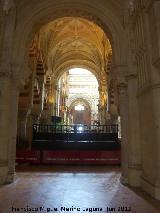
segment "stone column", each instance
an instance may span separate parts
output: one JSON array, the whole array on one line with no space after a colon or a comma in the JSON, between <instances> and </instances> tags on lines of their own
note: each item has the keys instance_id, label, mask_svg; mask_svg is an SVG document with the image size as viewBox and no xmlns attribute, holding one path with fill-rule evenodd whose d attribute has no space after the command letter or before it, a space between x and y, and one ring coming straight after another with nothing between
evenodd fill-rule
<instances>
[{"instance_id":1,"label":"stone column","mask_svg":"<svg viewBox=\"0 0 160 213\"><path fill-rule=\"evenodd\" d=\"M128 184L128 155L129 157L128 148L128 127L129 123L128 118L128 90L127 86L126 77L128 69L128 66L126 65L121 64L119 65L112 66L112 75L114 80L117 85L118 93L118 98L117 96L118 102L118 107L121 120L121 136L122 140L121 145L121 163L122 171L121 182L124 184Z\"/></svg>"},{"instance_id":2,"label":"stone column","mask_svg":"<svg viewBox=\"0 0 160 213\"><path fill-rule=\"evenodd\" d=\"M121 163L122 168L122 172L121 181L123 184L128 184L128 97L127 88L127 84L123 83L119 83L118 86L119 104L119 108L121 120L121 132L122 136L121 149L121 159L122 165Z\"/></svg>"},{"instance_id":3,"label":"stone column","mask_svg":"<svg viewBox=\"0 0 160 213\"><path fill-rule=\"evenodd\" d=\"M47 124L47 117L48 119L47 114L47 110L43 110L41 114L40 123L41 124Z\"/></svg>"},{"instance_id":4,"label":"stone column","mask_svg":"<svg viewBox=\"0 0 160 213\"><path fill-rule=\"evenodd\" d=\"M47 124L50 124L51 122L51 116L53 116L54 112L54 102L49 102L48 105L47 119Z\"/></svg>"},{"instance_id":5,"label":"stone column","mask_svg":"<svg viewBox=\"0 0 160 213\"><path fill-rule=\"evenodd\" d=\"M17 86L18 85L14 85L13 87L12 85L11 99L12 105L10 113L11 113L10 127L11 131L11 138L9 142L8 153L8 172L7 183L10 183L14 181L15 174L15 170L16 152L16 148L17 130L17 124L18 106L19 90Z\"/></svg>"},{"instance_id":6,"label":"stone column","mask_svg":"<svg viewBox=\"0 0 160 213\"><path fill-rule=\"evenodd\" d=\"M18 137L18 143L20 144L25 143L27 139L26 136L27 138L26 130L28 114L28 110L24 109L26 110L20 110L18 114L18 130L19 128Z\"/></svg>"},{"instance_id":7,"label":"stone column","mask_svg":"<svg viewBox=\"0 0 160 213\"><path fill-rule=\"evenodd\" d=\"M158 83L154 85L152 84L146 93L139 96L140 111L141 123L141 136L143 149L142 156L142 165L143 167L141 179L142 189L147 192L155 198L159 200L160 200L160 83L156 82ZM157 81L159 79L157 74Z\"/></svg>"},{"instance_id":8,"label":"stone column","mask_svg":"<svg viewBox=\"0 0 160 213\"><path fill-rule=\"evenodd\" d=\"M11 75L8 73L2 72L4 73L0 73L0 125L0 184L4 184L3 183L12 181L14 177L15 160L16 142L17 119L18 99L18 90L16 86L14 83L13 79L11 79Z\"/></svg>"},{"instance_id":9,"label":"stone column","mask_svg":"<svg viewBox=\"0 0 160 213\"><path fill-rule=\"evenodd\" d=\"M139 115L138 103L137 94L137 81L136 74L131 74L127 76L128 82L128 103L129 123L129 130L128 148L129 152L128 165L128 179L129 185L137 187L140 186L140 179L142 166L141 165L141 147L140 134Z\"/></svg>"},{"instance_id":10,"label":"stone column","mask_svg":"<svg viewBox=\"0 0 160 213\"><path fill-rule=\"evenodd\" d=\"M31 110L33 111L28 115L27 124L27 133L28 147L26 148L31 149L32 144L33 132L33 124L39 124L40 118L40 113L39 115L38 110L36 114L35 110Z\"/></svg>"},{"instance_id":11,"label":"stone column","mask_svg":"<svg viewBox=\"0 0 160 213\"><path fill-rule=\"evenodd\" d=\"M30 149L32 144L33 134L33 124L39 124L40 122L40 116L39 114L32 111L31 114L29 114L27 122L27 135L29 147L28 148Z\"/></svg>"},{"instance_id":12,"label":"stone column","mask_svg":"<svg viewBox=\"0 0 160 213\"><path fill-rule=\"evenodd\" d=\"M160 77L159 79L159 83L153 86L152 89L153 100L154 114L154 129L152 129L153 133L151 134L155 134L155 139L154 143L155 149L155 153L153 151L153 156L155 155L156 157L156 161L154 165L153 166L155 169L156 176L154 184L154 197L159 200L160 200Z\"/></svg>"},{"instance_id":13,"label":"stone column","mask_svg":"<svg viewBox=\"0 0 160 213\"><path fill-rule=\"evenodd\" d=\"M18 93L19 93L17 85L18 80L14 77L12 72L13 64L11 61L13 50L14 41L13 43L15 29L16 17L16 7L13 1L5 1L3 7L3 18L2 22L3 26L2 41L3 44L1 49L0 74L0 184L12 181L14 177L14 164L15 160L16 140L17 119L18 99Z\"/></svg>"},{"instance_id":14,"label":"stone column","mask_svg":"<svg viewBox=\"0 0 160 213\"><path fill-rule=\"evenodd\" d=\"M149 60L144 62L146 65L147 68L150 63L146 64L148 61L152 62L151 63L148 69L150 78L150 81L148 86L144 91L140 91L139 96L139 103L141 122L141 138L143 147L142 158L142 163L143 169L141 178L142 186L143 190L147 192L155 198L160 200L160 44L159 40L160 36L160 16L159 12L160 8L160 1L152 1L152 2L147 9L147 16L148 22L146 25L147 31L143 34L145 34L147 38L146 42L148 45L148 51L147 55L149 55L151 60Z\"/></svg>"},{"instance_id":15,"label":"stone column","mask_svg":"<svg viewBox=\"0 0 160 213\"><path fill-rule=\"evenodd\" d=\"M0 113L0 139L1 137L0 144L0 184L4 184L2 183L6 182L8 173L8 146L10 139L10 137L8 133L10 129L9 127L10 127L9 121L10 119L10 104L9 104L11 96L10 86L8 76L4 74L0 73Z\"/></svg>"}]
</instances>

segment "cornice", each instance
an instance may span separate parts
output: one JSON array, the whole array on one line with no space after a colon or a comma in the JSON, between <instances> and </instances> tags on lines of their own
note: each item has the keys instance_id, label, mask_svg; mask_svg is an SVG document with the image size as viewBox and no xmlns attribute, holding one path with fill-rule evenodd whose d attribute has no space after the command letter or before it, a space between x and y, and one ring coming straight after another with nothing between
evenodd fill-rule
<instances>
[{"instance_id":1,"label":"cornice","mask_svg":"<svg viewBox=\"0 0 160 213\"><path fill-rule=\"evenodd\" d=\"M129 80L131 80L137 78L137 73L130 73L126 75L126 79Z\"/></svg>"},{"instance_id":2,"label":"cornice","mask_svg":"<svg viewBox=\"0 0 160 213\"><path fill-rule=\"evenodd\" d=\"M12 74L12 72L6 72L8 71L4 72L6 71L0 71L0 78L11 78Z\"/></svg>"},{"instance_id":3,"label":"cornice","mask_svg":"<svg viewBox=\"0 0 160 213\"><path fill-rule=\"evenodd\" d=\"M156 83L158 84L152 84L148 85L145 87L141 89L140 88L137 95L137 99L138 98L152 91L152 90L159 89L160 89L160 83Z\"/></svg>"}]
</instances>

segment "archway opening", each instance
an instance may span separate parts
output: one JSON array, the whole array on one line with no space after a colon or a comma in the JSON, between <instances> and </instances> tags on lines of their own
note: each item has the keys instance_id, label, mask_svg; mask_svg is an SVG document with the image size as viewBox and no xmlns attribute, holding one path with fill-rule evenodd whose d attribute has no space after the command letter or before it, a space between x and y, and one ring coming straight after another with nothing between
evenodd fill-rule
<instances>
[{"instance_id":1,"label":"archway opening","mask_svg":"<svg viewBox=\"0 0 160 213\"><path fill-rule=\"evenodd\" d=\"M99 122L98 111L99 98L99 94L98 87L99 87L98 82L95 76L89 71L85 69L79 68L73 68L63 73L59 80L58 84L57 103L56 102L57 108L57 112L56 112L58 116L62 117L63 123L68 124L83 124L90 125Z\"/></svg>"},{"instance_id":2,"label":"archway opening","mask_svg":"<svg viewBox=\"0 0 160 213\"><path fill-rule=\"evenodd\" d=\"M51 135L54 135L56 141L62 139L66 141L66 137L71 137L70 141L77 140L77 137L71 133L76 133L78 127L68 126L77 124L91 126L85 130L90 134L80 139L91 141L101 141L105 142L105 140L118 141L115 137L117 134L117 125L118 113L116 97L113 84L112 76L110 71L112 60L112 48L109 39L102 29L98 25L83 18L77 17L63 17L55 20L42 27L31 41L28 52L28 57L29 65L32 70L30 77L30 81L27 81L25 86L20 95L19 102L19 124L21 129L24 129L23 134L18 137L20 144L26 141L25 148L33 149L37 149L40 143L46 140L52 140ZM62 137L55 135L58 133L68 134L68 131L71 135ZM34 137L40 133L38 139ZM105 137L108 133L112 137ZM36 144L37 140L40 140L39 144ZM47 134L47 139L43 137ZM92 135L93 137L88 139Z\"/></svg>"}]
</instances>

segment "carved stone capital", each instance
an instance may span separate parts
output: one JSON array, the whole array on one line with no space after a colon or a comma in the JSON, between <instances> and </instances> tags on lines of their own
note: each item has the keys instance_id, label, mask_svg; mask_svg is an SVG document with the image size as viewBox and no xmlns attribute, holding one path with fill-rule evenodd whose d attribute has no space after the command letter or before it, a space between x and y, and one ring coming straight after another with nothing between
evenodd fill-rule
<instances>
[{"instance_id":1,"label":"carved stone capital","mask_svg":"<svg viewBox=\"0 0 160 213\"><path fill-rule=\"evenodd\" d=\"M112 69L113 71L116 75L120 75L125 76L127 73L128 66L125 64L122 64L118 65L112 65Z\"/></svg>"},{"instance_id":2,"label":"carved stone capital","mask_svg":"<svg viewBox=\"0 0 160 213\"><path fill-rule=\"evenodd\" d=\"M14 5L14 0L4 0L3 6L3 10L7 16L8 14L11 9L12 8L13 8L15 4Z\"/></svg>"},{"instance_id":3,"label":"carved stone capital","mask_svg":"<svg viewBox=\"0 0 160 213\"><path fill-rule=\"evenodd\" d=\"M0 71L0 79L7 78L9 79L12 75L11 70L10 72L6 71Z\"/></svg>"},{"instance_id":4,"label":"carved stone capital","mask_svg":"<svg viewBox=\"0 0 160 213\"><path fill-rule=\"evenodd\" d=\"M131 80L137 78L137 73L133 72L134 73L129 73L126 77L127 80Z\"/></svg>"},{"instance_id":5,"label":"carved stone capital","mask_svg":"<svg viewBox=\"0 0 160 213\"><path fill-rule=\"evenodd\" d=\"M135 10L134 0L130 0L128 4L128 9L127 7L128 11L129 16L132 16L134 14Z\"/></svg>"},{"instance_id":6,"label":"carved stone capital","mask_svg":"<svg viewBox=\"0 0 160 213\"><path fill-rule=\"evenodd\" d=\"M118 95L120 96L124 96L125 95L126 97L127 91L127 84L125 83L120 83L120 85L119 83L117 87L118 89Z\"/></svg>"}]
</instances>

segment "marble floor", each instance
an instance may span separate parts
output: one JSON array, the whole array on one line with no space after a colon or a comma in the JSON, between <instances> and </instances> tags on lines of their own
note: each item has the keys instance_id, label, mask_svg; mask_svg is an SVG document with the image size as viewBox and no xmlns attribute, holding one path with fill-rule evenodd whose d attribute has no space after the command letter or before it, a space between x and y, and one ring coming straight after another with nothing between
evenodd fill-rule
<instances>
[{"instance_id":1,"label":"marble floor","mask_svg":"<svg viewBox=\"0 0 160 213\"><path fill-rule=\"evenodd\" d=\"M120 183L120 168L118 167L101 166L97 167L93 166L90 167L86 166L66 166L68 167L60 166L26 166L17 167L16 179L14 183L0 187L0 213L19 212L19 213L28 212L36 212L40 213L49 212L67 212L72 213L80 212L78 213L87 212L120 212L143 213L160 213L160 202L153 199L143 192L137 189L132 189L125 186Z\"/></svg>"}]
</instances>

